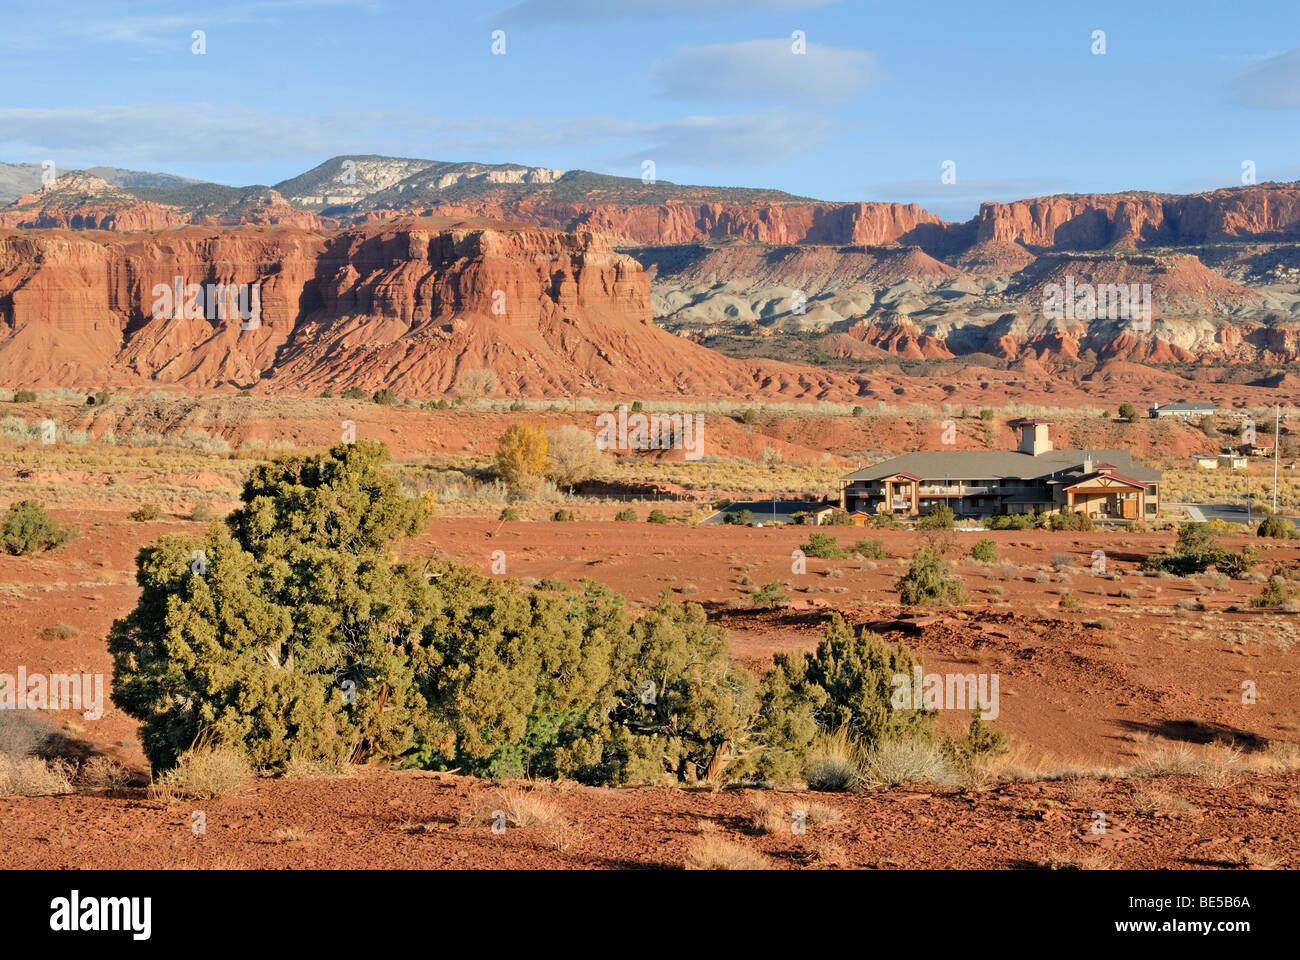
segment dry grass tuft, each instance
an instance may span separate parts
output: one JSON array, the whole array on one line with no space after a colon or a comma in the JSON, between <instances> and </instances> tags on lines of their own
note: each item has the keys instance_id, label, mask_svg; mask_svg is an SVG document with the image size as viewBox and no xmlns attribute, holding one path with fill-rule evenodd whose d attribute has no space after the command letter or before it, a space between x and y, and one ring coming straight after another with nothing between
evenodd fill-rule
<instances>
[{"instance_id":1,"label":"dry grass tuft","mask_svg":"<svg viewBox=\"0 0 1300 960\"><path fill-rule=\"evenodd\" d=\"M1142 787L1133 794L1134 809L1139 813L1154 815L1199 817L1204 811L1179 797L1167 794L1149 787Z\"/></svg>"},{"instance_id":2,"label":"dry grass tuft","mask_svg":"<svg viewBox=\"0 0 1300 960\"><path fill-rule=\"evenodd\" d=\"M47 760L36 757L16 757L0 754L0 796L17 796L30 797L58 795L72 793L72 766L62 759Z\"/></svg>"},{"instance_id":3,"label":"dry grass tuft","mask_svg":"<svg viewBox=\"0 0 1300 960\"><path fill-rule=\"evenodd\" d=\"M538 827L552 827L564 820L559 805L538 791L513 787L494 792L469 816L469 822L482 825L490 825L504 821L505 825L523 829Z\"/></svg>"},{"instance_id":4,"label":"dry grass tuft","mask_svg":"<svg viewBox=\"0 0 1300 960\"><path fill-rule=\"evenodd\" d=\"M167 802L183 799L210 800L236 795L253 779L253 772L243 754L227 747L193 748L181 755L176 766L162 774L149 788L150 798Z\"/></svg>"},{"instance_id":5,"label":"dry grass tuft","mask_svg":"<svg viewBox=\"0 0 1300 960\"><path fill-rule=\"evenodd\" d=\"M305 844L315 843L318 834L298 827L292 827L277 831L274 836L277 841L282 844L290 844L294 843Z\"/></svg>"},{"instance_id":6,"label":"dry grass tuft","mask_svg":"<svg viewBox=\"0 0 1300 960\"><path fill-rule=\"evenodd\" d=\"M770 866L768 859L761 853L732 840L714 831L703 834L691 844L686 853L684 867L688 870L764 870Z\"/></svg>"},{"instance_id":7,"label":"dry grass tuft","mask_svg":"<svg viewBox=\"0 0 1300 960\"><path fill-rule=\"evenodd\" d=\"M90 757L80 768L76 779L80 786L87 789L115 792L125 787L129 779L129 774L125 767L109 758L102 756Z\"/></svg>"},{"instance_id":8,"label":"dry grass tuft","mask_svg":"<svg viewBox=\"0 0 1300 960\"><path fill-rule=\"evenodd\" d=\"M1091 850L1083 853L1064 852L1054 853L1043 860L1038 861L1038 866L1043 869L1054 870L1111 870L1111 862L1107 854L1100 850Z\"/></svg>"},{"instance_id":9,"label":"dry grass tuft","mask_svg":"<svg viewBox=\"0 0 1300 960\"><path fill-rule=\"evenodd\" d=\"M864 756L862 767L862 777L870 785L896 786L909 783L940 784L951 784L959 779L957 773L952 770L937 744L916 740L883 741L873 746Z\"/></svg>"},{"instance_id":10,"label":"dry grass tuft","mask_svg":"<svg viewBox=\"0 0 1300 960\"><path fill-rule=\"evenodd\" d=\"M842 791L858 789L862 784L861 766L862 762L862 752L856 743L842 730L833 735L823 738L809 754L804 769L804 777L809 787L814 790L831 791Z\"/></svg>"}]
</instances>

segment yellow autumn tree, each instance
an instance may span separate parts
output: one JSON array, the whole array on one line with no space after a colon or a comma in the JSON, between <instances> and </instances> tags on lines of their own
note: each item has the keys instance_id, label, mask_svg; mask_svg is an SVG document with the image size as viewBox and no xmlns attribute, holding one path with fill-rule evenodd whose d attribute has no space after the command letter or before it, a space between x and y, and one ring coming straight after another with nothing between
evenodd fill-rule
<instances>
[{"instance_id":1,"label":"yellow autumn tree","mask_svg":"<svg viewBox=\"0 0 1300 960\"><path fill-rule=\"evenodd\" d=\"M549 468L547 439L545 426L517 423L510 426L500 439L496 460L497 473L513 495L527 497L536 494Z\"/></svg>"}]
</instances>

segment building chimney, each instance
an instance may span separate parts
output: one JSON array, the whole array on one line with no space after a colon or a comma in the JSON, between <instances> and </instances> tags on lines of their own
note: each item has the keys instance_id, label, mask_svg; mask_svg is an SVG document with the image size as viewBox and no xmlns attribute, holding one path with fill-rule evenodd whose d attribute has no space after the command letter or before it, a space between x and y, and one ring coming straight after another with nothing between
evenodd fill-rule
<instances>
[{"instance_id":1,"label":"building chimney","mask_svg":"<svg viewBox=\"0 0 1300 960\"><path fill-rule=\"evenodd\" d=\"M1022 432L1019 447L1019 452L1035 456L1051 451L1053 447L1050 440L1047 421L1035 419L1026 419L1018 422Z\"/></svg>"},{"instance_id":2,"label":"building chimney","mask_svg":"<svg viewBox=\"0 0 1300 960\"><path fill-rule=\"evenodd\" d=\"M1083 463L1083 471L1085 475L1093 472L1093 461L1091 455L1087 454Z\"/></svg>"}]
</instances>

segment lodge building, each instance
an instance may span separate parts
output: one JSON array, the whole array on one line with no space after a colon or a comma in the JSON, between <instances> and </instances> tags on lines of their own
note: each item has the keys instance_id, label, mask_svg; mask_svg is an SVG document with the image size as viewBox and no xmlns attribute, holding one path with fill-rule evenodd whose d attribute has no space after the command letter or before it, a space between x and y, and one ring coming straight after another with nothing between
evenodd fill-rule
<instances>
[{"instance_id":1,"label":"lodge building","mask_svg":"<svg viewBox=\"0 0 1300 960\"><path fill-rule=\"evenodd\" d=\"M1129 452L1117 450L1054 450L1049 435L1049 421L1023 418L1010 424L1022 432L1017 451L955 451L911 453L856 471L840 479L840 505L845 511L872 515L889 511L900 517L922 516L941 503L949 506L959 518L1014 513L1077 511L1096 519L1135 520L1154 516L1159 512L1161 473L1136 461Z\"/></svg>"}]
</instances>

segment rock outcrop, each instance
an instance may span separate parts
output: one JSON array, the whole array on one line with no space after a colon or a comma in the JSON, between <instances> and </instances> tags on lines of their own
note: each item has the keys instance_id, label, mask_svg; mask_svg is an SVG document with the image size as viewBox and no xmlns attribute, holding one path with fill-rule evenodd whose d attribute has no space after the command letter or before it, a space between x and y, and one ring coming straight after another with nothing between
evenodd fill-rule
<instances>
[{"instance_id":1,"label":"rock outcrop","mask_svg":"<svg viewBox=\"0 0 1300 960\"><path fill-rule=\"evenodd\" d=\"M144 201L89 174L71 173L53 180L33 193L22 195L9 207L0 209L0 228L9 229L57 228L76 230L106 230L123 231L156 230L187 222L187 216L179 209Z\"/></svg>"},{"instance_id":2,"label":"rock outcrop","mask_svg":"<svg viewBox=\"0 0 1300 960\"><path fill-rule=\"evenodd\" d=\"M771 361L752 363L734 360L661 330L651 320L649 280L638 264L589 232L569 233L477 221L411 220L322 233L282 226L215 230L193 227L135 234L34 231L0 233L0 382L34 386L126 386L165 383L195 388L236 387L276 392L392 388L400 395L435 397L452 390L464 369L490 369L508 395L646 398L755 396L851 399L859 386L847 376ZM215 286L259 285L260 323L244 323L231 311L223 320L210 305ZM158 309L178 277L204 299L185 291L191 310Z\"/></svg>"},{"instance_id":3,"label":"rock outcrop","mask_svg":"<svg viewBox=\"0 0 1300 960\"><path fill-rule=\"evenodd\" d=\"M1084 250L1198 243L1247 238L1270 241L1300 241L1300 187L1296 184L1268 184L1177 196L1136 193L1058 196L1005 203L983 203L978 216L978 243L1019 244L1032 249L1061 249Z\"/></svg>"}]
</instances>

